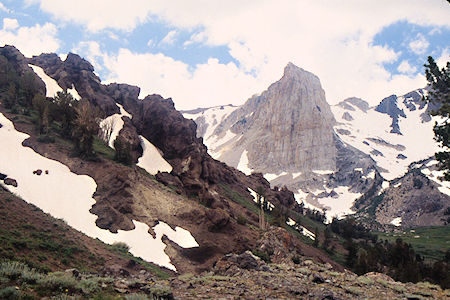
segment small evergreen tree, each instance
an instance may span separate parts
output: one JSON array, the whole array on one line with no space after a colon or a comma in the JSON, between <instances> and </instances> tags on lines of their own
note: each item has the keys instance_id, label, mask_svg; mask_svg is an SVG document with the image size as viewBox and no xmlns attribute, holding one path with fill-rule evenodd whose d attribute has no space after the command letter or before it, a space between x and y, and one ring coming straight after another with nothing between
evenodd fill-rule
<instances>
[{"instance_id":1,"label":"small evergreen tree","mask_svg":"<svg viewBox=\"0 0 450 300\"><path fill-rule=\"evenodd\" d=\"M76 113L76 117L73 123L72 134L75 144L75 150L82 156L87 157L91 157L95 156L93 147L94 137L98 134L99 128L99 114L98 110L91 105L87 100L82 100L75 109Z\"/></svg>"},{"instance_id":2,"label":"small evergreen tree","mask_svg":"<svg viewBox=\"0 0 450 300\"><path fill-rule=\"evenodd\" d=\"M114 142L115 154L115 155L114 159L117 161L126 165L131 165L132 161L131 152L131 147L130 143L126 141L123 137L119 136L118 135Z\"/></svg>"}]
</instances>

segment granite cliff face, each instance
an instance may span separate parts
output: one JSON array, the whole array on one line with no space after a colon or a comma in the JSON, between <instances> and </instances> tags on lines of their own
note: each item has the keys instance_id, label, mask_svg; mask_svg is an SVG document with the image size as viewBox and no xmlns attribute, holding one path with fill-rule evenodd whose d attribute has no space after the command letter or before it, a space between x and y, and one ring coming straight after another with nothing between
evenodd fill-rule
<instances>
[{"instance_id":1,"label":"granite cliff face","mask_svg":"<svg viewBox=\"0 0 450 300\"><path fill-rule=\"evenodd\" d=\"M194 119L201 126L197 132L197 136L202 136L212 156L248 174L255 172L263 173L273 186L286 186L294 192L298 202L306 201L317 207L331 209L334 216L350 212L351 203L348 202L348 197L355 199L368 190L376 180L377 171L371 158L357 149L343 142L335 132L334 128L337 124L330 107L325 98L325 93L317 76L290 63L284 68L284 74L280 80L274 83L260 95L256 95L247 100L245 104L238 108L226 106L202 110L184 112L185 117ZM369 105L361 100L355 99L351 103L355 103L367 110ZM346 201L346 208L336 211L330 208Z\"/></svg>"},{"instance_id":2,"label":"granite cliff face","mask_svg":"<svg viewBox=\"0 0 450 300\"><path fill-rule=\"evenodd\" d=\"M235 167L239 164L245 149L249 162L248 167L258 172L273 173L280 170L287 171L335 170L336 166L333 127L335 120L325 99L325 94L318 77L290 63L285 68L283 77L260 95L252 97L241 107L233 112L213 133L218 136L225 135L228 130L240 138L236 138L225 144L212 149L217 158Z\"/></svg>"}]
</instances>

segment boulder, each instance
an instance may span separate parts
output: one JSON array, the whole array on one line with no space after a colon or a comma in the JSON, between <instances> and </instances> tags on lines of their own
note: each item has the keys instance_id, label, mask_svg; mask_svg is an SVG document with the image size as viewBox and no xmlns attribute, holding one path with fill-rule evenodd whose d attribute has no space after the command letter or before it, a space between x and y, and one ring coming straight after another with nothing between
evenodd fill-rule
<instances>
[{"instance_id":1,"label":"boulder","mask_svg":"<svg viewBox=\"0 0 450 300\"><path fill-rule=\"evenodd\" d=\"M18 184L16 180L11 178L7 178L3 180L5 181L3 182L7 185L10 185L16 187L18 186Z\"/></svg>"},{"instance_id":2,"label":"boulder","mask_svg":"<svg viewBox=\"0 0 450 300\"><path fill-rule=\"evenodd\" d=\"M215 209L211 209L206 212L206 216L207 218L210 222L209 230L212 231L219 231L225 227L229 224L230 217L226 212L219 208Z\"/></svg>"}]
</instances>

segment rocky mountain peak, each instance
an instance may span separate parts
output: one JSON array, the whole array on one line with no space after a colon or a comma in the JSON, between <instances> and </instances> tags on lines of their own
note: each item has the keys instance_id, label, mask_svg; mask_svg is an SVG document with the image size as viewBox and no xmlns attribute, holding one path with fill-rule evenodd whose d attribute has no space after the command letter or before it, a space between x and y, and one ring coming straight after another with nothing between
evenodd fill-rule
<instances>
[{"instance_id":1,"label":"rocky mountain peak","mask_svg":"<svg viewBox=\"0 0 450 300\"><path fill-rule=\"evenodd\" d=\"M312 73L305 70L297 66L291 62L289 62L285 67L283 76L281 80L288 81L292 80L301 81L310 83L316 81L320 86L320 81L318 77Z\"/></svg>"},{"instance_id":2,"label":"rocky mountain peak","mask_svg":"<svg viewBox=\"0 0 450 300\"><path fill-rule=\"evenodd\" d=\"M299 171L316 169L335 170L335 156L333 130L335 120L329 105L326 101L324 91L317 76L296 66L292 63L288 63L284 70L284 74L281 79L269 86L269 88L261 94L248 99L246 103L227 117L217 128L214 134L220 138L228 132L235 135L235 139L230 140L226 143L215 148L213 152L219 152L218 158L232 166L237 166L248 158L248 167L256 171L266 173L277 172L281 170L294 170Z\"/></svg>"}]
</instances>

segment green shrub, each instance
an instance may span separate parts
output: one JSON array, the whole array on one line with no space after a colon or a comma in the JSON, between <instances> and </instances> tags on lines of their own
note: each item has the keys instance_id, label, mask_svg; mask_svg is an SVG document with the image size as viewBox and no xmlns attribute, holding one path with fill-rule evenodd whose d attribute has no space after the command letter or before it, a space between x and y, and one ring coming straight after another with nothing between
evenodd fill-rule
<instances>
[{"instance_id":1,"label":"green shrub","mask_svg":"<svg viewBox=\"0 0 450 300\"><path fill-rule=\"evenodd\" d=\"M14 280L20 277L27 268L28 271L28 267L24 264L16 261L5 261L0 264L0 276L3 276L8 278Z\"/></svg>"},{"instance_id":2,"label":"green shrub","mask_svg":"<svg viewBox=\"0 0 450 300\"><path fill-rule=\"evenodd\" d=\"M128 252L130 248L126 243L122 242L114 242L112 245L112 249L115 251L122 253L128 253Z\"/></svg>"},{"instance_id":3,"label":"green shrub","mask_svg":"<svg viewBox=\"0 0 450 300\"><path fill-rule=\"evenodd\" d=\"M7 287L0 290L0 299L8 299L10 300L19 299L20 295L19 291L14 287L9 286L11 287Z\"/></svg>"},{"instance_id":4,"label":"green shrub","mask_svg":"<svg viewBox=\"0 0 450 300\"><path fill-rule=\"evenodd\" d=\"M68 292L70 293L79 291L80 289L78 285L78 281L72 276L62 272L54 272L38 280L37 284L42 291L55 292Z\"/></svg>"},{"instance_id":5,"label":"green shrub","mask_svg":"<svg viewBox=\"0 0 450 300\"><path fill-rule=\"evenodd\" d=\"M171 289L167 286L155 286L150 289L151 295L157 299L173 299L173 294Z\"/></svg>"},{"instance_id":6,"label":"green shrub","mask_svg":"<svg viewBox=\"0 0 450 300\"><path fill-rule=\"evenodd\" d=\"M260 258L266 262L266 263L270 263L271 262L271 258L270 257L267 253L262 251L258 249L256 249L252 251L253 255L254 255Z\"/></svg>"},{"instance_id":7,"label":"green shrub","mask_svg":"<svg viewBox=\"0 0 450 300\"><path fill-rule=\"evenodd\" d=\"M247 221L247 220L244 216L240 215L237 217L237 223L241 225L246 225Z\"/></svg>"}]
</instances>

